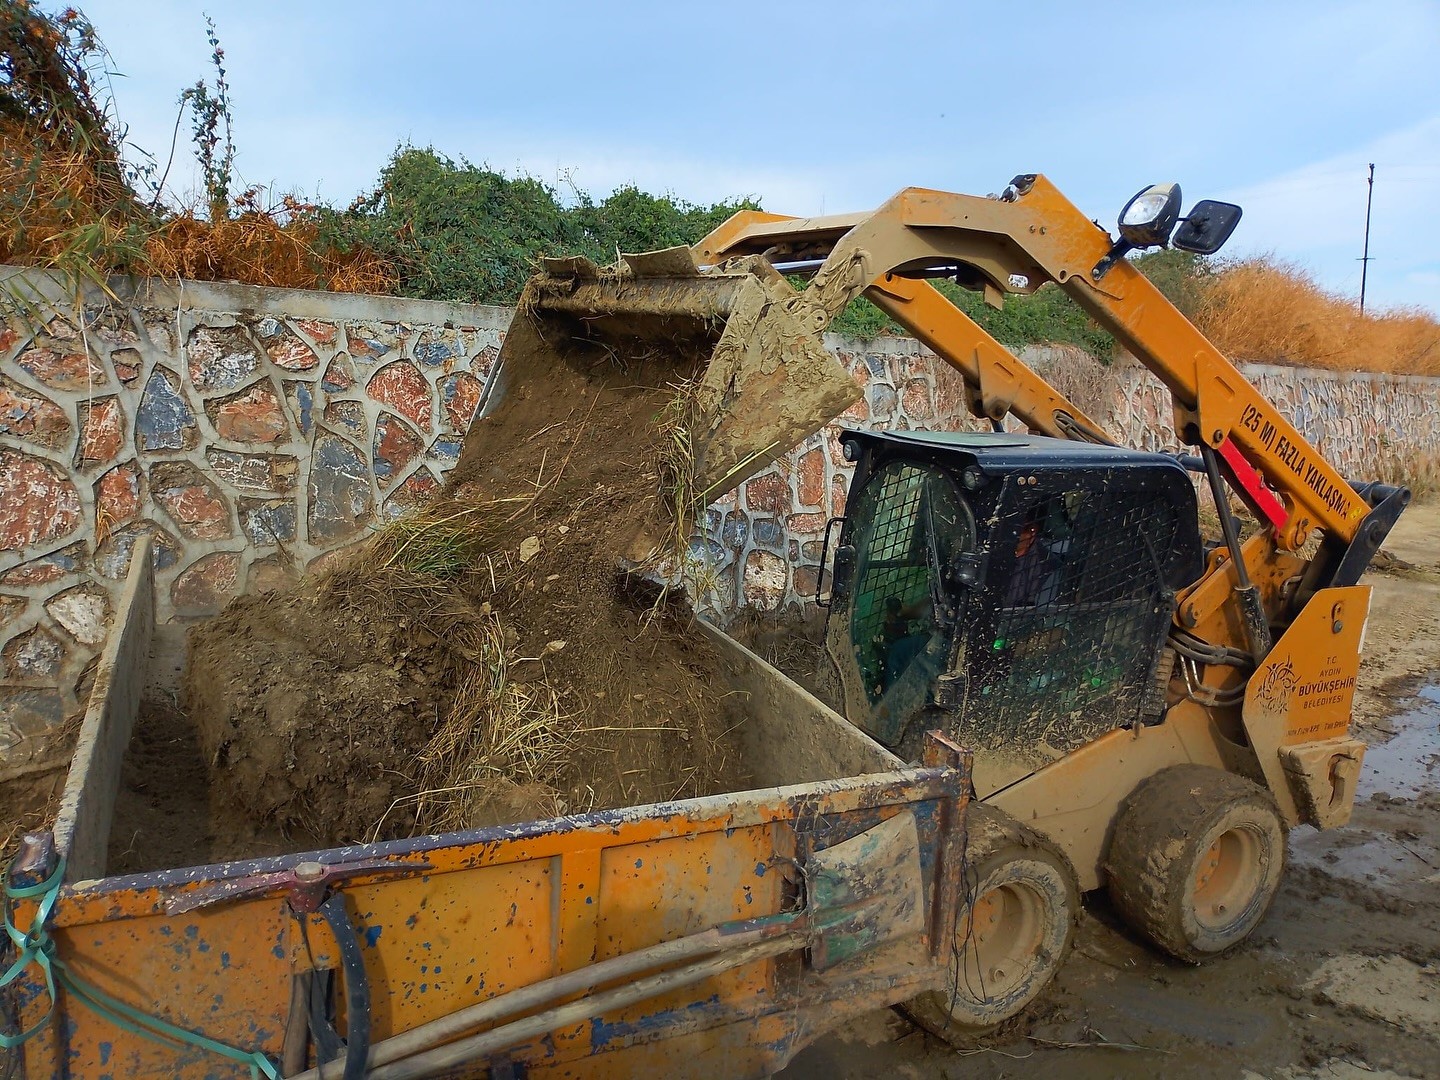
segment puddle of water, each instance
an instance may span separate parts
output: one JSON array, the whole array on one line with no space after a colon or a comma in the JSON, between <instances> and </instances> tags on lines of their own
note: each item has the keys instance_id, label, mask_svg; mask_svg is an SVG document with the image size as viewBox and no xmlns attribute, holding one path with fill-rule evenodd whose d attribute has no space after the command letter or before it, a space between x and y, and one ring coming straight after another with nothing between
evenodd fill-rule
<instances>
[{"instance_id":1,"label":"puddle of water","mask_svg":"<svg viewBox=\"0 0 1440 1080\"><path fill-rule=\"evenodd\" d=\"M1324 832L1302 827L1291 833L1290 854L1293 865L1317 868L1329 875L1361 883L1396 882L1431 877L1440 865L1440 852L1424 840L1403 841L1386 834L1351 826ZM1394 734L1386 743L1368 748L1357 787L1357 803L1383 791L1395 798L1410 799L1427 790L1440 790L1440 684L1422 688L1417 707L1387 721Z\"/></svg>"},{"instance_id":2,"label":"puddle of water","mask_svg":"<svg viewBox=\"0 0 1440 1080\"><path fill-rule=\"evenodd\" d=\"M1366 753L1357 787L1357 796L1361 801L1381 791L1398 798L1412 798L1423 791L1440 788L1440 685L1429 685L1419 691L1420 704L1417 708L1391 719L1388 724L1397 733L1384 744L1370 747Z\"/></svg>"},{"instance_id":3,"label":"puddle of water","mask_svg":"<svg viewBox=\"0 0 1440 1080\"><path fill-rule=\"evenodd\" d=\"M1346 827L1321 833L1304 826L1291 833L1289 855L1292 866L1318 869L1332 877L1348 879L1357 883L1398 882L1428 878L1440 862L1440 853L1424 841L1402 842L1389 835Z\"/></svg>"}]
</instances>

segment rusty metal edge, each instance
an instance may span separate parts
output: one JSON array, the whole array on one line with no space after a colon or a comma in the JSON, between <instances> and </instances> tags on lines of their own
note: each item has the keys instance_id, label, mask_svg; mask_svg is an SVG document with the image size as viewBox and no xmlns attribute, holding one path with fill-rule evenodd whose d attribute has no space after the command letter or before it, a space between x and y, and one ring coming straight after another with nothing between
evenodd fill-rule
<instances>
[{"instance_id":1,"label":"rusty metal edge","mask_svg":"<svg viewBox=\"0 0 1440 1080\"><path fill-rule=\"evenodd\" d=\"M800 805L806 818L913 802L954 799L960 778L953 769L920 767L855 777L604 811L567 817L284 855L247 861L204 865L84 881L65 887L55 913L56 926L75 926L117 917L134 917L164 912L165 890L190 889L226 880L288 870L302 862L341 863L362 859L421 860L429 852L463 849L467 866L496 865L556 854L550 849L560 837L566 850L597 849L637 842L626 827L650 821L660 827L643 838L651 840L735 829L793 818ZM414 876L442 871L416 864ZM544 851L524 845L523 841L537 841Z\"/></svg>"}]
</instances>

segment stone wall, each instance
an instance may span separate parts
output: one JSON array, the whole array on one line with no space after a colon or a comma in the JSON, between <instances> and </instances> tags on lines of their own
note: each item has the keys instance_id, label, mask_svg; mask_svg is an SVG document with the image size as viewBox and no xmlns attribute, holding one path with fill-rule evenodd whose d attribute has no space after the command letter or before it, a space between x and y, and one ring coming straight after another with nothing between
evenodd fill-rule
<instances>
[{"instance_id":1,"label":"stone wall","mask_svg":"<svg viewBox=\"0 0 1440 1080\"><path fill-rule=\"evenodd\" d=\"M89 305L77 313L57 279L10 270L0 275L0 288L21 293L32 309L0 326L0 755L25 737L40 734L80 707L83 675L102 644L137 539L152 535L159 623L213 614L234 593L274 588L427 497L454 461L511 317L508 309L207 284L145 282L123 294L124 305Z\"/></svg>"},{"instance_id":2,"label":"stone wall","mask_svg":"<svg viewBox=\"0 0 1440 1080\"><path fill-rule=\"evenodd\" d=\"M0 324L0 758L79 709L86 672L100 649L137 539L152 535L159 624L182 622L211 614L235 593L273 588L325 560L434 492L456 457L510 319L508 309L200 283L115 285L121 305L93 303L76 312L60 282L46 275L0 268L0 290L25 297L31 311ZM813 595L826 521L842 512L850 474L832 425L713 506L692 553L708 567L709 605L722 614L744 604L772 608ZM1440 462L1440 380L1251 367L1248 373L1349 475L1397 474L1414 462ZM979 427L966 412L961 378L911 339L882 339L865 345L832 336L826 342L867 391L839 424L902 429ZM1174 449L1168 393L1133 361L1102 369L1073 351L1040 349L1024 356L1116 437L1139 448Z\"/></svg>"}]
</instances>

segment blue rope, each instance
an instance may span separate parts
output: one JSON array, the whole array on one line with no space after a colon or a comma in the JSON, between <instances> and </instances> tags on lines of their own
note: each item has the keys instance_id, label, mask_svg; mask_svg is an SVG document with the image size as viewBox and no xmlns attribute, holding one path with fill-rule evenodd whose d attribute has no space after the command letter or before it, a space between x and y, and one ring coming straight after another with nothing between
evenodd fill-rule
<instances>
[{"instance_id":1,"label":"blue rope","mask_svg":"<svg viewBox=\"0 0 1440 1080\"><path fill-rule=\"evenodd\" d=\"M247 1052L150 1015L111 996L70 972L60 959L54 939L49 934L48 925L59 896L66 862L62 857L49 877L32 886L12 887L8 873L4 890L7 899L3 915L4 929L17 950L17 958L0 978L0 990L14 982L32 963L42 972L50 1004L44 1016L28 1029L12 1036L0 1031L0 1049L16 1048L43 1030L53 1016L57 1001L57 987L121 1029L176 1048L195 1047L248 1066L252 1080L280 1080L278 1071L262 1051ZM11 920L12 900L40 899L29 931L20 931Z\"/></svg>"}]
</instances>

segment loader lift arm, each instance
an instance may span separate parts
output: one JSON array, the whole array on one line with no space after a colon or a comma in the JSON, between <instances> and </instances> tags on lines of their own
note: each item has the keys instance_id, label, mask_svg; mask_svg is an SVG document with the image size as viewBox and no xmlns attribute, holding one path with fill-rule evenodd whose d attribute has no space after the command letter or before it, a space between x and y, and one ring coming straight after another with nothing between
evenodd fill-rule
<instances>
[{"instance_id":1,"label":"loader lift arm","mask_svg":"<svg viewBox=\"0 0 1440 1080\"><path fill-rule=\"evenodd\" d=\"M998 199L913 188L903 190L871 214L798 219L747 211L735 215L694 247L697 262L716 264L743 254L817 263L809 286L797 300L801 322L822 328L855 297L865 295L965 376L973 413L997 421L1012 412L1035 433L1094 442L1111 441L1074 404L992 338L923 278L952 274L996 304L1004 293L1030 293L1049 281L1060 287L1163 382L1173 395L1176 430L1183 440L1217 456L1220 469L1255 515L1268 525L1243 545L1244 580L1254 581L1269 618L1285 622L1282 586L1303 573L1305 594L1325 585L1354 583L1408 499L1408 492L1381 484L1355 488L1127 259L1115 260L1101 276L1093 273L1112 250L1112 239L1041 175L1019 175ZM1218 557L1182 599L1176 620L1203 639L1244 644L1248 637L1231 600L1230 574L1216 574L1226 560ZM1318 528L1325 538L1319 556L1304 561L1295 554Z\"/></svg>"},{"instance_id":2,"label":"loader lift arm","mask_svg":"<svg viewBox=\"0 0 1440 1080\"><path fill-rule=\"evenodd\" d=\"M772 215L738 214L697 245L697 258L712 263L743 254L771 253L776 259L825 257L803 299L831 319L863 292L900 323L932 343L978 387L986 387L985 366L1007 362L1012 373L1004 384L1015 396L1013 412L1040 433L1057 434L1054 411L1079 412L1038 375L1014 361L1006 351L929 285L906 277L959 264L982 276L987 298L1004 293L1028 293L1053 280L1167 385L1176 400L1176 428L1188 441L1217 448L1231 438L1287 504L1287 522L1278 539L1283 550L1296 550L1317 526L1336 539L1353 540L1366 513L1365 502L1289 421L1131 264L1119 260L1098 284L1089 272L1111 249L1111 237L1064 197L1043 175L1017 177L1008 197L994 199L915 188L904 190L866 216L778 220ZM968 370L951 357L963 350L982 355ZM1043 408L1056 401L1047 420Z\"/></svg>"}]
</instances>

